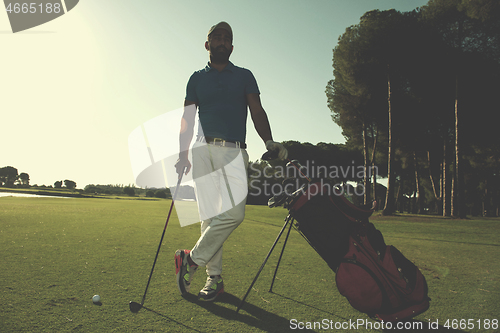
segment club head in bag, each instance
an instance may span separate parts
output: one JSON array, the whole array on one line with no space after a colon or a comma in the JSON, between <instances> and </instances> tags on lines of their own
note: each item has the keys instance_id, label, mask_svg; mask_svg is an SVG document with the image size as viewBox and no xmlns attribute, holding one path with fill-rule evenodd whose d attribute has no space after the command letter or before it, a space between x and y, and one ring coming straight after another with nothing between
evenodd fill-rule
<instances>
[{"instance_id":1,"label":"club head in bag","mask_svg":"<svg viewBox=\"0 0 500 333\"><path fill-rule=\"evenodd\" d=\"M287 193L285 192L283 192L279 194L272 197L268 200L268 207L271 208L277 207L282 205L286 200L288 197Z\"/></svg>"},{"instance_id":2,"label":"club head in bag","mask_svg":"<svg viewBox=\"0 0 500 333\"><path fill-rule=\"evenodd\" d=\"M288 167L292 166L296 168L296 169L300 171L304 168L298 160L295 159L290 161L286 164L286 167Z\"/></svg>"},{"instance_id":3,"label":"club head in bag","mask_svg":"<svg viewBox=\"0 0 500 333\"><path fill-rule=\"evenodd\" d=\"M291 166L292 166L300 172L304 178L306 178L310 183L311 179L309 177L307 167L304 167L298 160L294 159L295 160L289 160L289 161L286 165L287 168Z\"/></svg>"},{"instance_id":4,"label":"club head in bag","mask_svg":"<svg viewBox=\"0 0 500 333\"><path fill-rule=\"evenodd\" d=\"M261 159L267 161L273 160L278 158L279 150L275 149L276 150L270 150L266 152L262 155Z\"/></svg>"},{"instance_id":5,"label":"club head in bag","mask_svg":"<svg viewBox=\"0 0 500 333\"><path fill-rule=\"evenodd\" d=\"M140 311L142 309L143 305L139 303L131 301L129 303L129 308L132 313L136 313Z\"/></svg>"}]
</instances>

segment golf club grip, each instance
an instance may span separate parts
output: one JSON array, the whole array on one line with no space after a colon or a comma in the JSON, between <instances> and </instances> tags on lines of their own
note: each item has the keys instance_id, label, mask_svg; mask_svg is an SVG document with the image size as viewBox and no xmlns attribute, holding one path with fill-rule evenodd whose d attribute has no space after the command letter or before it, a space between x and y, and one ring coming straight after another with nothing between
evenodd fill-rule
<instances>
[{"instance_id":1,"label":"golf club grip","mask_svg":"<svg viewBox=\"0 0 500 333\"><path fill-rule=\"evenodd\" d=\"M172 197L172 201L174 202L176 198L178 190L182 181L182 178L186 171L187 167L183 167L182 171L179 176L174 193Z\"/></svg>"},{"instance_id":2,"label":"golf club grip","mask_svg":"<svg viewBox=\"0 0 500 333\"><path fill-rule=\"evenodd\" d=\"M178 191L184 174L187 168L188 167L184 167L177 182L175 190L173 195L171 204L164 228L164 230L166 230L174 204L175 200L176 200ZM161 245L161 242L160 243Z\"/></svg>"},{"instance_id":3,"label":"golf club grip","mask_svg":"<svg viewBox=\"0 0 500 333\"><path fill-rule=\"evenodd\" d=\"M277 149L273 150L270 150L266 152L262 155L261 159L267 161L273 160L277 158L278 158L279 150Z\"/></svg>"}]
</instances>

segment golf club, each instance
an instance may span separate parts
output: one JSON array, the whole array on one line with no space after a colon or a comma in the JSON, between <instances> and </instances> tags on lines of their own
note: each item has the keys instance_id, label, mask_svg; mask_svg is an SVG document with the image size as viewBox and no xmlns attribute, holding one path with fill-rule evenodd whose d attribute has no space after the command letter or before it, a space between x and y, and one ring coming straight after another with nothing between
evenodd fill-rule
<instances>
[{"instance_id":1,"label":"golf club","mask_svg":"<svg viewBox=\"0 0 500 333\"><path fill-rule=\"evenodd\" d=\"M286 166L288 167L290 165L294 166L310 183L311 179L311 178L308 177L307 173L302 172L302 169L307 169L301 165L298 160L293 160L287 159L288 162ZM275 149L274 150L270 150L266 152L262 155L261 160L269 161L278 158L279 149Z\"/></svg>"},{"instance_id":2,"label":"golf club","mask_svg":"<svg viewBox=\"0 0 500 333\"><path fill-rule=\"evenodd\" d=\"M160 241L156 254L154 261L149 277L143 297L141 303L130 301L129 306L131 312L136 313L141 310L144 304L147 292L153 273L154 269L158 256L166 230L171 214L174 204L182 178L183 174L185 173L186 167L184 167L179 177L172 200L168 215Z\"/></svg>"},{"instance_id":3,"label":"golf club","mask_svg":"<svg viewBox=\"0 0 500 333\"><path fill-rule=\"evenodd\" d=\"M269 161L277 158L278 156L279 150L277 149L272 149L274 150L269 150L264 153L261 158L262 160Z\"/></svg>"},{"instance_id":4,"label":"golf club","mask_svg":"<svg viewBox=\"0 0 500 333\"><path fill-rule=\"evenodd\" d=\"M304 177L310 182L311 182L311 178L309 178L307 172L307 168L303 167L298 160L289 160L288 158L288 162L286 166L287 168L290 164L291 165L297 169L302 175ZM301 170L303 169L306 169L305 173Z\"/></svg>"}]
</instances>

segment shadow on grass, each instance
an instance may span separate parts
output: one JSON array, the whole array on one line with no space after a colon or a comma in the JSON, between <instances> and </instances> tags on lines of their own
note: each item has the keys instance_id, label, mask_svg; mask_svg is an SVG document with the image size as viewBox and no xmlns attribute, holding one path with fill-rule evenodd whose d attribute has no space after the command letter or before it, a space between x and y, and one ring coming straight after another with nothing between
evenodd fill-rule
<instances>
[{"instance_id":1,"label":"shadow on grass","mask_svg":"<svg viewBox=\"0 0 500 333\"><path fill-rule=\"evenodd\" d=\"M237 297L229 293L225 293L220 295L216 302L207 302L199 301L195 295L189 294L182 297L186 300L207 310L215 315L228 320L238 321L263 331L277 333L290 331L290 321L286 319L249 303L245 303L237 314L236 309L241 300ZM451 333L463 333L467 331L449 328L424 321L416 320L413 319L402 322L404 328L398 329L395 322L390 329L382 329L382 332L392 333L405 332L434 333L446 332ZM186 332L186 328L190 332L204 332L186 325L166 315L143 306L142 309L151 312L172 322L183 328L182 332ZM273 293L276 295L300 304L339 318L348 323L350 319L339 316L334 313L324 310L279 294ZM222 303L231 305L235 307L234 311L217 303ZM301 328L300 332L314 332L316 331Z\"/></svg>"},{"instance_id":2,"label":"shadow on grass","mask_svg":"<svg viewBox=\"0 0 500 333\"><path fill-rule=\"evenodd\" d=\"M222 318L229 320L238 321L263 331L272 332L290 332L290 323L289 319L284 318L256 306L246 302L237 314L236 309L241 301L239 298L229 293L225 292L217 298L217 302L209 302L199 301L195 295L189 294L184 297L187 301L191 302ZM224 306L218 305L221 303L228 304L234 306L234 310L231 310ZM300 330L304 332L315 332L310 330Z\"/></svg>"},{"instance_id":3,"label":"shadow on grass","mask_svg":"<svg viewBox=\"0 0 500 333\"><path fill-rule=\"evenodd\" d=\"M429 322L421 321L412 319L404 322L402 327L409 327L406 329L396 329L396 323L394 323L392 329L383 329L382 332L419 332L423 333L438 332L467 332L456 329L448 328L441 325L429 324ZM289 297L273 292L276 295L297 303L301 305L306 306L321 312L338 317L345 322L349 322L349 318L345 318L338 315L332 312L327 311L313 306L300 301L295 300Z\"/></svg>"},{"instance_id":4,"label":"shadow on grass","mask_svg":"<svg viewBox=\"0 0 500 333\"><path fill-rule=\"evenodd\" d=\"M337 314L327 311L323 309L318 308L309 304L299 301L275 292L273 291L272 293L276 295L286 299L292 301L301 305L306 306L321 312L337 317L345 321L349 321L349 319L347 318L342 317Z\"/></svg>"},{"instance_id":5,"label":"shadow on grass","mask_svg":"<svg viewBox=\"0 0 500 333\"><path fill-rule=\"evenodd\" d=\"M140 309L146 310L164 318L170 321L180 326L178 327L183 327L192 331L202 333L202 331L186 325L172 318L161 313L146 307L147 306L142 306L142 308ZM184 333L187 330L183 330Z\"/></svg>"}]
</instances>

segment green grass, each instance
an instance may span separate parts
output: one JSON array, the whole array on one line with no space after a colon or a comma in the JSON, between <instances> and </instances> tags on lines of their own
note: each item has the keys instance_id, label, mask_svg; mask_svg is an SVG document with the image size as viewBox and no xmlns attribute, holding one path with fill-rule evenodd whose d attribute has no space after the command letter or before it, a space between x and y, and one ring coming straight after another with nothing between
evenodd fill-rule
<instances>
[{"instance_id":1,"label":"green grass","mask_svg":"<svg viewBox=\"0 0 500 333\"><path fill-rule=\"evenodd\" d=\"M281 246L277 247L240 312L234 312L283 224L286 211L280 208L271 209L260 206L247 206L246 219L224 244L224 273L226 292L216 303L197 302L195 295L181 298L175 284L173 254L177 248L192 248L199 235L199 224L181 228L175 214L171 219L147 296L145 309L134 315L129 311L128 302L141 300L171 201L34 198L7 198L0 198L0 250L2 255L0 270L2 309L0 313L0 332L289 332L291 318L303 322L327 321L345 322L363 319L370 321L365 315L354 310L336 290L333 273L298 233L292 231L272 293L268 291ZM474 319L476 329L461 329L466 332L493 331L477 329L477 320L500 319L498 301L500 297L500 219L489 218L458 220L424 216L403 215L391 217L374 216L371 220L383 233L387 243L394 245L419 266L427 279L432 300L430 309L416 318L417 322L439 321L440 330L420 330L430 332L454 332L443 327L447 319ZM204 274L197 273L192 287L195 294L204 285ZM101 295L102 306L94 305L90 299L95 294ZM379 332L383 330L358 329L362 332ZM314 329L319 333L329 330Z\"/></svg>"}]
</instances>

